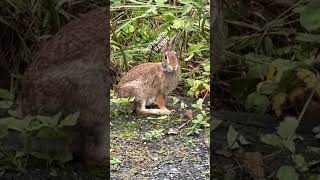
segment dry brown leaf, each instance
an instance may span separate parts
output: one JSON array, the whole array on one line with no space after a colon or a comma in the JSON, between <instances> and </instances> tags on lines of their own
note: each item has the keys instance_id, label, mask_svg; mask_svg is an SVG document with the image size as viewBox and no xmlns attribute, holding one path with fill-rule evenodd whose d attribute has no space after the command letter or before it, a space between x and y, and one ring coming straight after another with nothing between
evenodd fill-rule
<instances>
[{"instance_id":1,"label":"dry brown leaf","mask_svg":"<svg viewBox=\"0 0 320 180\"><path fill-rule=\"evenodd\" d=\"M263 156L258 152L246 152L243 157L243 164L248 173L255 179L257 179L261 180L265 178L264 165L263 160Z\"/></svg>"},{"instance_id":2,"label":"dry brown leaf","mask_svg":"<svg viewBox=\"0 0 320 180\"><path fill-rule=\"evenodd\" d=\"M185 113L188 118L191 119L193 118L193 114L192 110L186 110Z\"/></svg>"}]
</instances>

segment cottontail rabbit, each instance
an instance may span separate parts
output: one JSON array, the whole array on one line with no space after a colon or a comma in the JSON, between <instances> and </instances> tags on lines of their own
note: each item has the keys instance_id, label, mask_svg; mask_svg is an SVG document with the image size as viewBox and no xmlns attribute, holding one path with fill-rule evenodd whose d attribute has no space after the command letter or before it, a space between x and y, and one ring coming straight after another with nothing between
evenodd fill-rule
<instances>
[{"instance_id":1,"label":"cottontail rabbit","mask_svg":"<svg viewBox=\"0 0 320 180\"><path fill-rule=\"evenodd\" d=\"M87 162L98 162L104 160L108 155L108 133L107 110L108 104L107 94L109 84L108 73L109 69L107 64L109 55L107 51L108 36L107 31L109 25L108 20L109 13L107 8L99 8L86 14L64 26L54 37L47 42L44 46L36 55L24 74L24 78L22 82L22 90L21 95L18 99L20 110L23 115L31 114L50 115L60 112L68 114L80 111L80 115L77 125L67 130L69 143L67 147L73 152L77 154Z\"/></svg>"},{"instance_id":2,"label":"cottontail rabbit","mask_svg":"<svg viewBox=\"0 0 320 180\"><path fill-rule=\"evenodd\" d=\"M178 60L174 48L179 36L177 33L170 41L165 43L162 47L162 51L163 55L161 63L147 63L136 66L129 70L120 80L116 87L116 91L119 97L134 97L134 110L139 113L148 114L170 114L170 111L166 108L165 101L166 96L172 92L177 86L180 78L180 69ZM146 109L146 105L151 105L154 101L158 105L160 109Z\"/></svg>"}]
</instances>

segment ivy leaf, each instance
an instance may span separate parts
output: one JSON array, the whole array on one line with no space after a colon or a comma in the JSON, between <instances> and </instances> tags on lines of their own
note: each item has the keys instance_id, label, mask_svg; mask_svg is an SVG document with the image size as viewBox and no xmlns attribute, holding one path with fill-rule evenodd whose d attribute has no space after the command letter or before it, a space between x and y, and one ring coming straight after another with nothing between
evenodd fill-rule
<instances>
[{"instance_id":1,"label":"ivy leaf","mask_svg":"<svg viewBox=\"0 0 320 180\"><path fill-rule=\"evenodd\" d=\"M272 97L272 101L273 109L278 117L281 116L282 112L282 105L285 103L287 95L287 94L282 92L280 93L279 93L275 95Z\"/></svg>"},{"instance_id":2,"label":"ivy leaf","mask_svg":"<svg viewBox=\"0 0 320 180\"><path fill-rule=\"evenodd\" d=\"M238 136L238 132L234 129L232 125L230 125L229 128L227 135L227 139L228 147L232 149L238 148L239 146L239 145L236 141Z\"/></svg>"},{"instance_id":3,"label":"ivy leaf","mask_svg":"<svg viewBox=\"0 0 320 180\"><path fill-rule=\"evenodd\" d=\"M299 179L299 175L295 170L293 167L289 166L281 166L278 171L276 177L280 180L297 180Z\"/></svg>"},{"instance_id":4,"label":"ivy leaf","mask_svg":"<svg viewBox=\"0 0 320 180\"><path fill-rule=\"evenodd\" d=\"M62 120L58 126L60 127L69 126L74 126L77 122L78 119L80 115L80 112L76 112L76 113L71 114L66 117L66 118Z\"/></svg>"},{"instance_id":5,"label":"ivy leaf","mask_svg":"<svg viewBox=\"0 0 320 180\"><path fill-rule=\"evenodd\" d=\"M320 16L319 12L320 8L320 4L318 0L311 0L304 8L300 14L300 21L301 25L311 32L320 30Z\"/></svg>"},{"instance_id":6,"label":"ivy leaf","mask_svg":"<svg viewBox=\"0 0 320 180\"><path fill-rule=\"evenodd\" d=\"M293 138L295 134L296 128L298 127L299 123L297 119L293 117L287 117L281 122L280 123L280 127L279 125L278 130L277 132L281 138L286 139L293 139Z\"/></svg>"}]
</instances>

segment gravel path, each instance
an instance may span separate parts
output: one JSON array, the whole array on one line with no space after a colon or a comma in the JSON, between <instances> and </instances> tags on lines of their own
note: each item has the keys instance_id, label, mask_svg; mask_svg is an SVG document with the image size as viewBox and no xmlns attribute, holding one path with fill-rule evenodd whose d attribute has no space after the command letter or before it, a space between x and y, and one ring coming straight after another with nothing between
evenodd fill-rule
<instances>
[{"instance_id":1,"label":"gravel path","mask_svg":"<svg viewBox=\"0 0 320 180\"><path fill-rule=\"evenodd\" d=\"M184 113L190 107L190 103L184 102L188 107L183 110L180 107L180 103L176 103L176 107L170 107L170 109L176 109L177 112L167 117L145 116L128 113L120 114L112 116L111 135L111 180L122 180L126 179L131 180L175 180L179 179L192 180L202 180L209 179L209 129L204 129L199 135L191 136L187 136L186 128L191 125L185 123L190 121ZM146 134L162 130L163 134L151 139L146 139ZM118 107L112 107L114 112ZM181 129L177 128L185 124Z\"/></svg>"}]
</instances>

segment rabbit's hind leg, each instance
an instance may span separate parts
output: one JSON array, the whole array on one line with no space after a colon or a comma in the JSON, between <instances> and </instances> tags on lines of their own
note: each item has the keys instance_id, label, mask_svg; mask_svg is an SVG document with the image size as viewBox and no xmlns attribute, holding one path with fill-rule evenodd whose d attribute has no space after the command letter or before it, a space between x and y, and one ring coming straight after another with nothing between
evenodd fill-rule
<instances>
[{"instance_id":1,"label":"rabbit's hind leg","mask_svg":"<svg viewBox=\"0 0 320 180\"><path fill-rule=\"evenodd\" d=\"M140 100L142 101L138 101L140 102L140 106L136 106L136 112L143 114L154 114L156 115L167 114L168 112L162 111L164 110L158 109L146 109L146 106L145 108L147 100ZM169 114L170 112L169 110L169 112Z\"/></svg>"},{"instance_id":2,"label":"rabbit's hind leg","mask_svg":"<svg viewBox=\"0 0 320 180\"><path fill-rule=\"evenodd\" d=\"M169 114L172 112L166 108L165 103L165 96L161 95L157 95L156 99L155 100L159 107L161 111L161 114Z\"/></svg>"}]
</instances>

